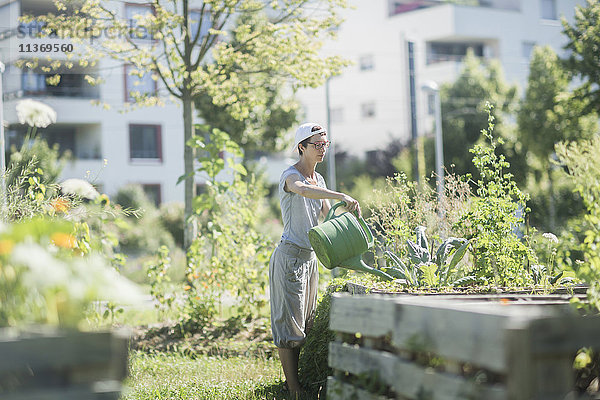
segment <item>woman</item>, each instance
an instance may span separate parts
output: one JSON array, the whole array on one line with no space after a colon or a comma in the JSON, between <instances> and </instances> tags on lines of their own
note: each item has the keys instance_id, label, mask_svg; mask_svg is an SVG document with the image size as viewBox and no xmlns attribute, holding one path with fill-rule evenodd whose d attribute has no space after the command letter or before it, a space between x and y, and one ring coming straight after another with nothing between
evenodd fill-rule
<instances>
[{"instance_id":1,"label":"woman","mask_svg":"<svg viewBox=\"0 0 600 400\"><path fill-rule=\"evenodd\" d=\"M293 394L302 393L298 378L298 364L300 347L303 343L314 319L317 298L318 276L318 262L308 239L308 231L318 224L319 215L326 215L330 208L328 198L346 202L348 211L356 211L360 217L360 207L356 200L345 194L327 189L323 177L315 171L316 164L323 161L329 144L326 131L320 125L313 123L304 123L296 131L294 148L298 150L300 157L299 161L285 170L280 177L279 188L279 195L284 228L281 241L271 256L269 270L271 313L271 320L274 343L277 347L289 390Z\"/></svg>"}]
</instances>

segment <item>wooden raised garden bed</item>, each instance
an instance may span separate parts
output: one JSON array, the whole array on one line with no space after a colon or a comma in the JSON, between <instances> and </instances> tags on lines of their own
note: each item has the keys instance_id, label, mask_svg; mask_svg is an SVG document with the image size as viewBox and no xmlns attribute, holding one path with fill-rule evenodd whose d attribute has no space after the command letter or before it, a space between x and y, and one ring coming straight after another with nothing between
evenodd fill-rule
<instances>
[{"instance_id":1,"label":"wooden raised garden bed","mask_svg":"<svg viewBox=\"0 0 600 400\"><path fill-rule=\"evenodd\" d=\"M8 330L0 330L0 399L5 400L99 400L118 399L121 394L121 382L127 374L128 350L128 335L124 332L71 332L49 331L44 329L37 332L15 333Z\"/></svg>"},{"instance_id":2,"label":"wooden raised garden bed","mask_svg":"<svg viewBox=\"0 0 600 400\"><path fill-rule=\"evenodd\" d=\"M600 350L600 317L581 317L569 303L570 295L559 294L539 296L522 294L478 295L398 296L333 294L330 315L330 329L336 333L336 340L329 345L329 365L335 373L328 378L327 399L423 399L542 400L588 398L577 395L574 391L573 359L582 346Z\"/></svg>"}]
</instances>

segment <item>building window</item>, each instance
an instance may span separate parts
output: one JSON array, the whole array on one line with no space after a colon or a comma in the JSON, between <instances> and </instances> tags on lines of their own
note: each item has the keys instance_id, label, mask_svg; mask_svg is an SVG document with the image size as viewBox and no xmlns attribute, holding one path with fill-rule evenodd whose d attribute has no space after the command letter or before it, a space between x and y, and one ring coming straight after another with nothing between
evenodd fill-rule
<instances>
[{"instance_id":1,"label":"building window","mask_svg":"<svg viewBox=\"0 0 600 400\"><path fill-rule=\"evenodd\" d=\"M35 73L30 70L22 72L22 90L28 94L46 91L46 75L42 74Z\"/></svg>"},{"instance_id":2,"label":"building window","mask_svg":"<svg viewBox=\"0 0 600 400\"><path fill-rule=\"evenodd\" d=\"M157 94L157 82L152 78L152 74L146 71L143 75L139 76L134 67L130 65L125 65L125 98L126 102L134 102L137 97L152 96Z\"/></svg>"},{"instance_id":3,"label":"building window","mask_svg":"<svg viewBox=\"0 0 600 400\"><path fill-rule=\"evenodd\" d=\"M361 114L363 118L371 118L375 117L376 114L375 109L375 103L371 102L367 103L363 103L361 106Z\"/></svg>"},{"instance_id":4,"label":"building window","mask_svg":"<svg viewBox=\"0 0 600 400\"><path fill-rule=\"evenodd\" d=\"M195 43L199 43L208 35L211 25L210 12L206 11L203 13L199 10L191 10L190 15L190 20L191 40L193 40L199 32L198 41Z\"/></svg>"},{"instance_id":5,"label":"building window","mask_svg":"<svg viewBox=\"0 0 600 400\"><path fill-rule=\"evenodd\" d=\"M133 39L150 40L152 36L147 28L139 25L138 19L146 16L153 13L153 9L150 5L140 4L126 4L126 17L129 30L129 36Z\"/></svg>"},{"instance_id":6,"label":"building window","mask_svg":"<svg viewBox=\"0 0 600 400\"><path fill-rule=\"evenodd\" d=\"M522 57L527 60L529 60L533 52L533 50L536 44L535 42L525 41L523 42L522 43Z\"/></svg>"},{"instance_id":7,"label":"building window","mask_svg":"<svg viewBox=\"0 0 600 400\"><path fill-rule=\"evenodd\" d=\"M161 185L159 184L141 184L142 188L144 192L150 201L152 201L158 207L161 203Z\"/></svg>"},{"instance_id":8,"label":"building window","mask_svg":"<svg viewBox=\"0 0 600 400\"><path fill-rule=\"evenodd\" d=\"M475 56L483 57L485 47L483 43L473 43L439 42L430 42L427 46L427 64L432 64L440 62L453 61L461 62L466 55L468 50L472 49Z\"/></svg>"},{"instance_id":9,"label":"building window","mask_svg":"<svg viewBox=\"0 0 600 400\"><path fill-rule=\"evenodd\" d=\"M374 63L373 56L371 55L365 55L360 57L359 62L359 66L361 71L366 71L375 69L374 68Z\"/></svg>"},{"instance_id":10,"label":"building window","mask_svg":"<svg viewBox=\"0 0 600 400\"><path fill-rule=\"evenodd\" d=\"M558 20L556 4L556 0L541 0L541 15L542 19L553 20Z\"/></svg>"},{"instance_id":11,"label":"building window","mask_svg":"<svg viewBox=\"0 0 600 400\"><path fill-rule=\"evenodd\" d=\"M129 126L130 146L130 159L149 159L162 160L161 129L160 125L139 125L133 124Z\"/></svg>"},{"instance_id":12,"label":"building window","mask_svg":"<svg viewBox=\"0 0 600 400\"><path fill-rule=\"evenodd\" d=\"M335 107L337 108L332 108L330 111L330 117L331 123L342 123L344 119L344 111L342 107Z\"/></svg>"}]
</instances>

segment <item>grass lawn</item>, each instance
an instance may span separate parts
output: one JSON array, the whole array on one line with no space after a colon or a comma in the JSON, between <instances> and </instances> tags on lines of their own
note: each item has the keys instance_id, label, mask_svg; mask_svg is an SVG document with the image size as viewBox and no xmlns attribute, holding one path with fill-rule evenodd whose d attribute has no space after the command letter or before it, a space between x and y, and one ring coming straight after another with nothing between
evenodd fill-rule
<instances>
[{"instance_id":1,"label":"grass lawn","mask_svg":"<svg viewBox=\"0 0 600 400\"><path fill-rule=\"evenodd\" d=\"M121 400L171 400L212 399L216 400L253 399L283 400L288 398L289 393L283 390L284 376L276 349L272 344L268 319L264 316L250 321L234 318L218 321L197 332L182 335L174 324L139 327L135 330L131 344L129 367L129 376L125 381ZM321 396L317 391L323 391L316 387L315 392L302 397L306 399L324 398L324 392Z\"/></svg>"},{"instance_id":2,"label":"grass lawn","mask_svg":"<svg viewBox=\"0 0 600 400\"><path fill-rule=\"evenodd\" d=\"M132 350L130 361L130 377L126 380L122 400L159 400L163 399L176 400L201 399L285 399L286 395L282 390L282 372L278 358L262 358L239 356L224 358L205 355L199 355L192 357L174 353L158 353L152 354Z\"/></svg>"}]
</instances>

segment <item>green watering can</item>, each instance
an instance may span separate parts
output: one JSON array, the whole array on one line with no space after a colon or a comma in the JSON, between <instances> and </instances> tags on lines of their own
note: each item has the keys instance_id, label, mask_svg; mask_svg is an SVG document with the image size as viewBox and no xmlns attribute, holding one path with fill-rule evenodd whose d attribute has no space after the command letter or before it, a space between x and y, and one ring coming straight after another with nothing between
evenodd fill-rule
<instances>
[{"instance_id":1,"label":"green watering can","mask_svg":"<svg viewBox=\"0 0 600 400\"><path fill-rule=\"evenodd\" d=\"M363 219L349 212L345 212L336 216L334 211L340 206L347 204L343 202L337 202L329 211L323 223L310 229L308 233L309 240L320 262L328 269L339 267L370 273L390 281L394 278L382 271L366 265L362 259L362 255L374 245L374 237Z\"/></svg>"}]
</instances>

